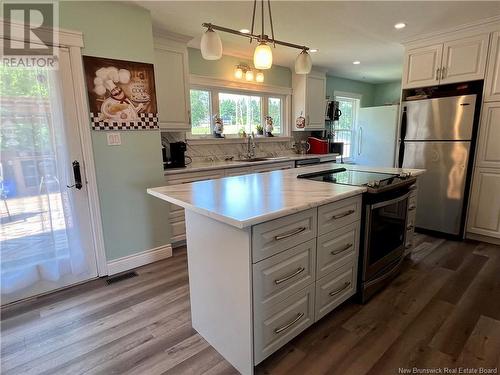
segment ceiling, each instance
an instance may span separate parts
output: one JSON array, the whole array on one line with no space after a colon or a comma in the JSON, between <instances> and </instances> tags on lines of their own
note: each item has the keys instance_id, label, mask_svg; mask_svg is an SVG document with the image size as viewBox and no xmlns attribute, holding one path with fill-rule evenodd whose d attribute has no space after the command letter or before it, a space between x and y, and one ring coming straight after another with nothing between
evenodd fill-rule
<instances>
[{"instance_id":1,"label":"ceiling","mask_svg":"<svg viewBox=\"0 0 500 375\"><path fill-rule=\"evenodd\" d=\"M500 1L296 1L281 1L273 0L271 4L275 35L277 39L320 49L318 53L312 54L314 66L324 68L332 75L374 83L388 82L401 79L403 48L400 41L427 33L441 30L490 17L500 15ZM208 22L235 29L250 28L253 1L136 1L137 4L151 11L154 27L193 37L188 46L199 48L200 38L203 31L202 22ZM255 44L250 45L246 39L221 32L224 54L251 58ZM293 67L294 60L299 51L291 48L277 46L273 54L275 64ZM400 31L393 28L396 22L404 22L408 26ZM359 65L352 65L353 60L362 61ZM260 17L256 26L260 30Z\"/></svg>"}]
</instances>

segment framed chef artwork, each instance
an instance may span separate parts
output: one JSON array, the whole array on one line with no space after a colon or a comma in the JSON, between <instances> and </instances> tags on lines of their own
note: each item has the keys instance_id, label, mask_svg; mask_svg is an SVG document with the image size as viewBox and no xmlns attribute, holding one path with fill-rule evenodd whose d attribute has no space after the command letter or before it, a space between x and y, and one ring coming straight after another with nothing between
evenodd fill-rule
<instances>
[{"instance_id":1,"label":"framed chef artwork","mask_svg":"<svg viewBox=\"0 0 500 375\"><path fill-rule=\"evenodd\" d=\"M152 64L111 59L87 56L83 56L84 68L88 94L92 130L142 130L159 129L155 87L154 80L154 68Z\"/></svg>"}]
</instances>

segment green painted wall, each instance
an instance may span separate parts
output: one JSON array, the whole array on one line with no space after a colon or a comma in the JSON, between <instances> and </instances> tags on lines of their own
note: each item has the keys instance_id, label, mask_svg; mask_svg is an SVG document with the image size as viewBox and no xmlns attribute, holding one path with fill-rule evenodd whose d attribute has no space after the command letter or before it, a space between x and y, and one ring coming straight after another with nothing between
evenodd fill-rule
<instances>
[{"instance_id":1,"label":"green painted wall","mask_svg":"<svg viewBox=\"0 0 500 375\"><path fill-rule=\"evenodd\" d=\"M401 94L401 84L400 80L395 82L392 82L380 84L375 85L373 105L376 106L390 104L396 104L400 102Z\"/></svg>"},{"instance_id":2,"label":"green painted wall","mask_svg":"<svg viewBox=\"0 0 500 375\"><path fill-rule=\"evenodd\" d=\"M374 97L374 93L375 89L373 84L363 82L354 80L347 79L339 77L327 75L326 94L333 98L335 91L342 91L362 95L361 102L361 107L368 107L373 105Z\"/></svg>"},{"instance_id":3,"label":"green painted wall","mask_svg":"<svg viewBox=\"0 0 500 375\"><path fill-rule=\"evenodd\" d=\"M161 143L159 131L137 131L121 132L122 146L106 146L106 132L92 131L92 137L106 253L107 259L111 260L170 243L167 204L146 194L146 187L164 185L161 153ZM60 3L60 24L62 28L81 31L83 33L85 46L82 53L88 55L144 62L153 62L153 42L151 18L149 12L141 8L121 2L103 2L72 1Z\"/></svg>"},{"instance_id":4,"label":"green painted wall","mask_svg":"<svg viewBox=\"0 0 500 375\"><path fill-rule=\"evenodd\" d=\"M213 77L229 80L235 80L233 74L235 66L239 64L246 64L251 67L253 67L253 62L249 60L239 58L225 55L219 60L212 61L203 59L200 49L188 48L189 60L189 70L191 74ZM273 65L271 69L264 71L265 79L264 84L278 86L291 87L292 81L292 74L290 69L286 67L275 65Z\"/></svg>"}]
</instances>

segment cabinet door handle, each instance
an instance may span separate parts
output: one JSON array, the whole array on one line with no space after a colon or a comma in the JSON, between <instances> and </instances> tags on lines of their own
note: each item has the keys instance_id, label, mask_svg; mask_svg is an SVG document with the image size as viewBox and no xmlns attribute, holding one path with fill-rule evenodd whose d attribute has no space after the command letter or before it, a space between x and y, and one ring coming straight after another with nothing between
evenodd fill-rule
<instances>
[{"instance_id":1,"label":"cabinet door handle","mask_svg":"<svg viewBox=\"0 0 500 375\"><path fill-rule=\"evenodd\" d=\"M345 282L343 286L336 290L329 293L329 296L333 296L332 297L340 293L346 289L351 285L351 282Z\"/></svg>"},{"instance_id":2,"label":"cabinet door handle","mask_svg":"<svg viewBox=\"0 0 500 375\"><path fill-rule=\"evenodd\" d=\"M417 186L418 185L414 184L410 186L409 189L411 191L413 191L417 189Z\"/></svg>"},{"instance_id":3,"label":"cabinet door handle","mask_svg":"<svg viewBox=\"0 0 500 375\"><path fill-rule=\"evenodd\" d=\"M307 115L306 118L307 125L309 125L310 124L309 115Z\"/></svg>"},{"instance_id":4,"label":"cabinet door handle","mask_svg":"<svg viewBox=\"0 0 500 375\"><path fill-rule=\"evenodd\" d=\"M279 334L281 332L286 330L292 326L300 320L304 315L304 313L302 312L297 314L296 318L295 318L290 322L282 326L275 329L274 330L275 334Z\"/></svg>"},{"instance_id":5,"label":"cabinet door handle","mask_svg":"<svg viewBox=\"0 0 500 375\"><path fill-rule=\"evenodd\" d=\"M346 251L352 247L353 245L352 243L348 243L342 248L338 250L334 250L330 252L333 255L337 255L345 251Z\"/></svg>"},{"instance_id":6,"label":"cabinet door handle","mask_svg":"<svg viewBox=\"0 0 500 375\"><path fill-rule=\"evenodd\" d=\"M191 110L188 110L188 119L190 126L192 123L191 114Z\"/></svg>"},{"instance_id":7,"label":"cabinet door handle","mask_svg":"<svg viewBox=\"0 0 500 375\"><path fill-rule=\"evenodd\" d=\"M439 74L441 69L439 68L437 68L436 71L436 80L439 80L440 76L440 74Z\"/></svg>"},{"instance_id":8,"label":"cabinet door handle","mask_svg":"<svg viewBox=\"0 0 500 375\"><path fill-rule=\"evenodd\" d=\"M302 232L306 230L306 227L300 227L285 234L277 235L273 238L276 240L281 240L292 236Z\"/></svg>"},{"instance_id":9,"label":"cabinet door handle","mask_svg":"<svg viewBox=\"0 0 500 375\"><path fill-rule=\"evenodd\" d=\"M446 76L446 67L442 67L441 70L441 79L444 79Z\"/></svg>"},{"instance_id":10,"label":"cabinet door handle","mask_svg":"<svg viewBox=\"0 0 500 375\"><path fill-rule=\"evenodd\" d=\"M274 281L276 285L278 285L298 275L304 271L306 269L303 267L301 267L291 274L284 277L280 279L277 279Z\"/></svg>"},{"instance_id":11,"label":"cabinet door handle","mask_svg":"<svg viewBox=\"0 0 500 375\"><path fill-rule=\"evenodd\" d=\"M408 208L409 211L415 210L416 208L416 206L414 205L410 205Z\"/></svg>"},{"instance_id":12,"label":"cabinet door handle","mask_svg":"<svg viewBox=\"0 0 500 375\"><path fill-rule=\"evenodd\" d=\"M356 211L351 209L351 210L346 211L340 214L339 214L332 216L333 221L334 220L339 219L354 213Z\"/></svg>"},{"instance_id":13,"label":"cabinet door handle","mask_svg":"<svg viewBox=\"0 0 500 375\"><path fill-rule=\"evenodd\" d=\"M411 230L415 227L413 225L409 225L405 228L408 230Z\"/></svg>"}]
</instances>

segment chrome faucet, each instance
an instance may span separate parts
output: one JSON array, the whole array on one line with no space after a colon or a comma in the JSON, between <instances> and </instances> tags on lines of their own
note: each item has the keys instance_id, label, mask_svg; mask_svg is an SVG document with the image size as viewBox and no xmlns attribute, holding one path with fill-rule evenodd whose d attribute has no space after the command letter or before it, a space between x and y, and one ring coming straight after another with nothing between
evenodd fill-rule
<instances>
[{"instance_id":1,"label":"chrome faucet","mask_svg":"<svg viewBox=\"0 0 500 375\"><path fill-rule=\"evenodd\" d=\"M248 135L247 148L247 158L250 159L254 158L255 156L255 149L256 147L254 138L255 138L253 131L252 133Z\"/></svg>"}]
</instances>

